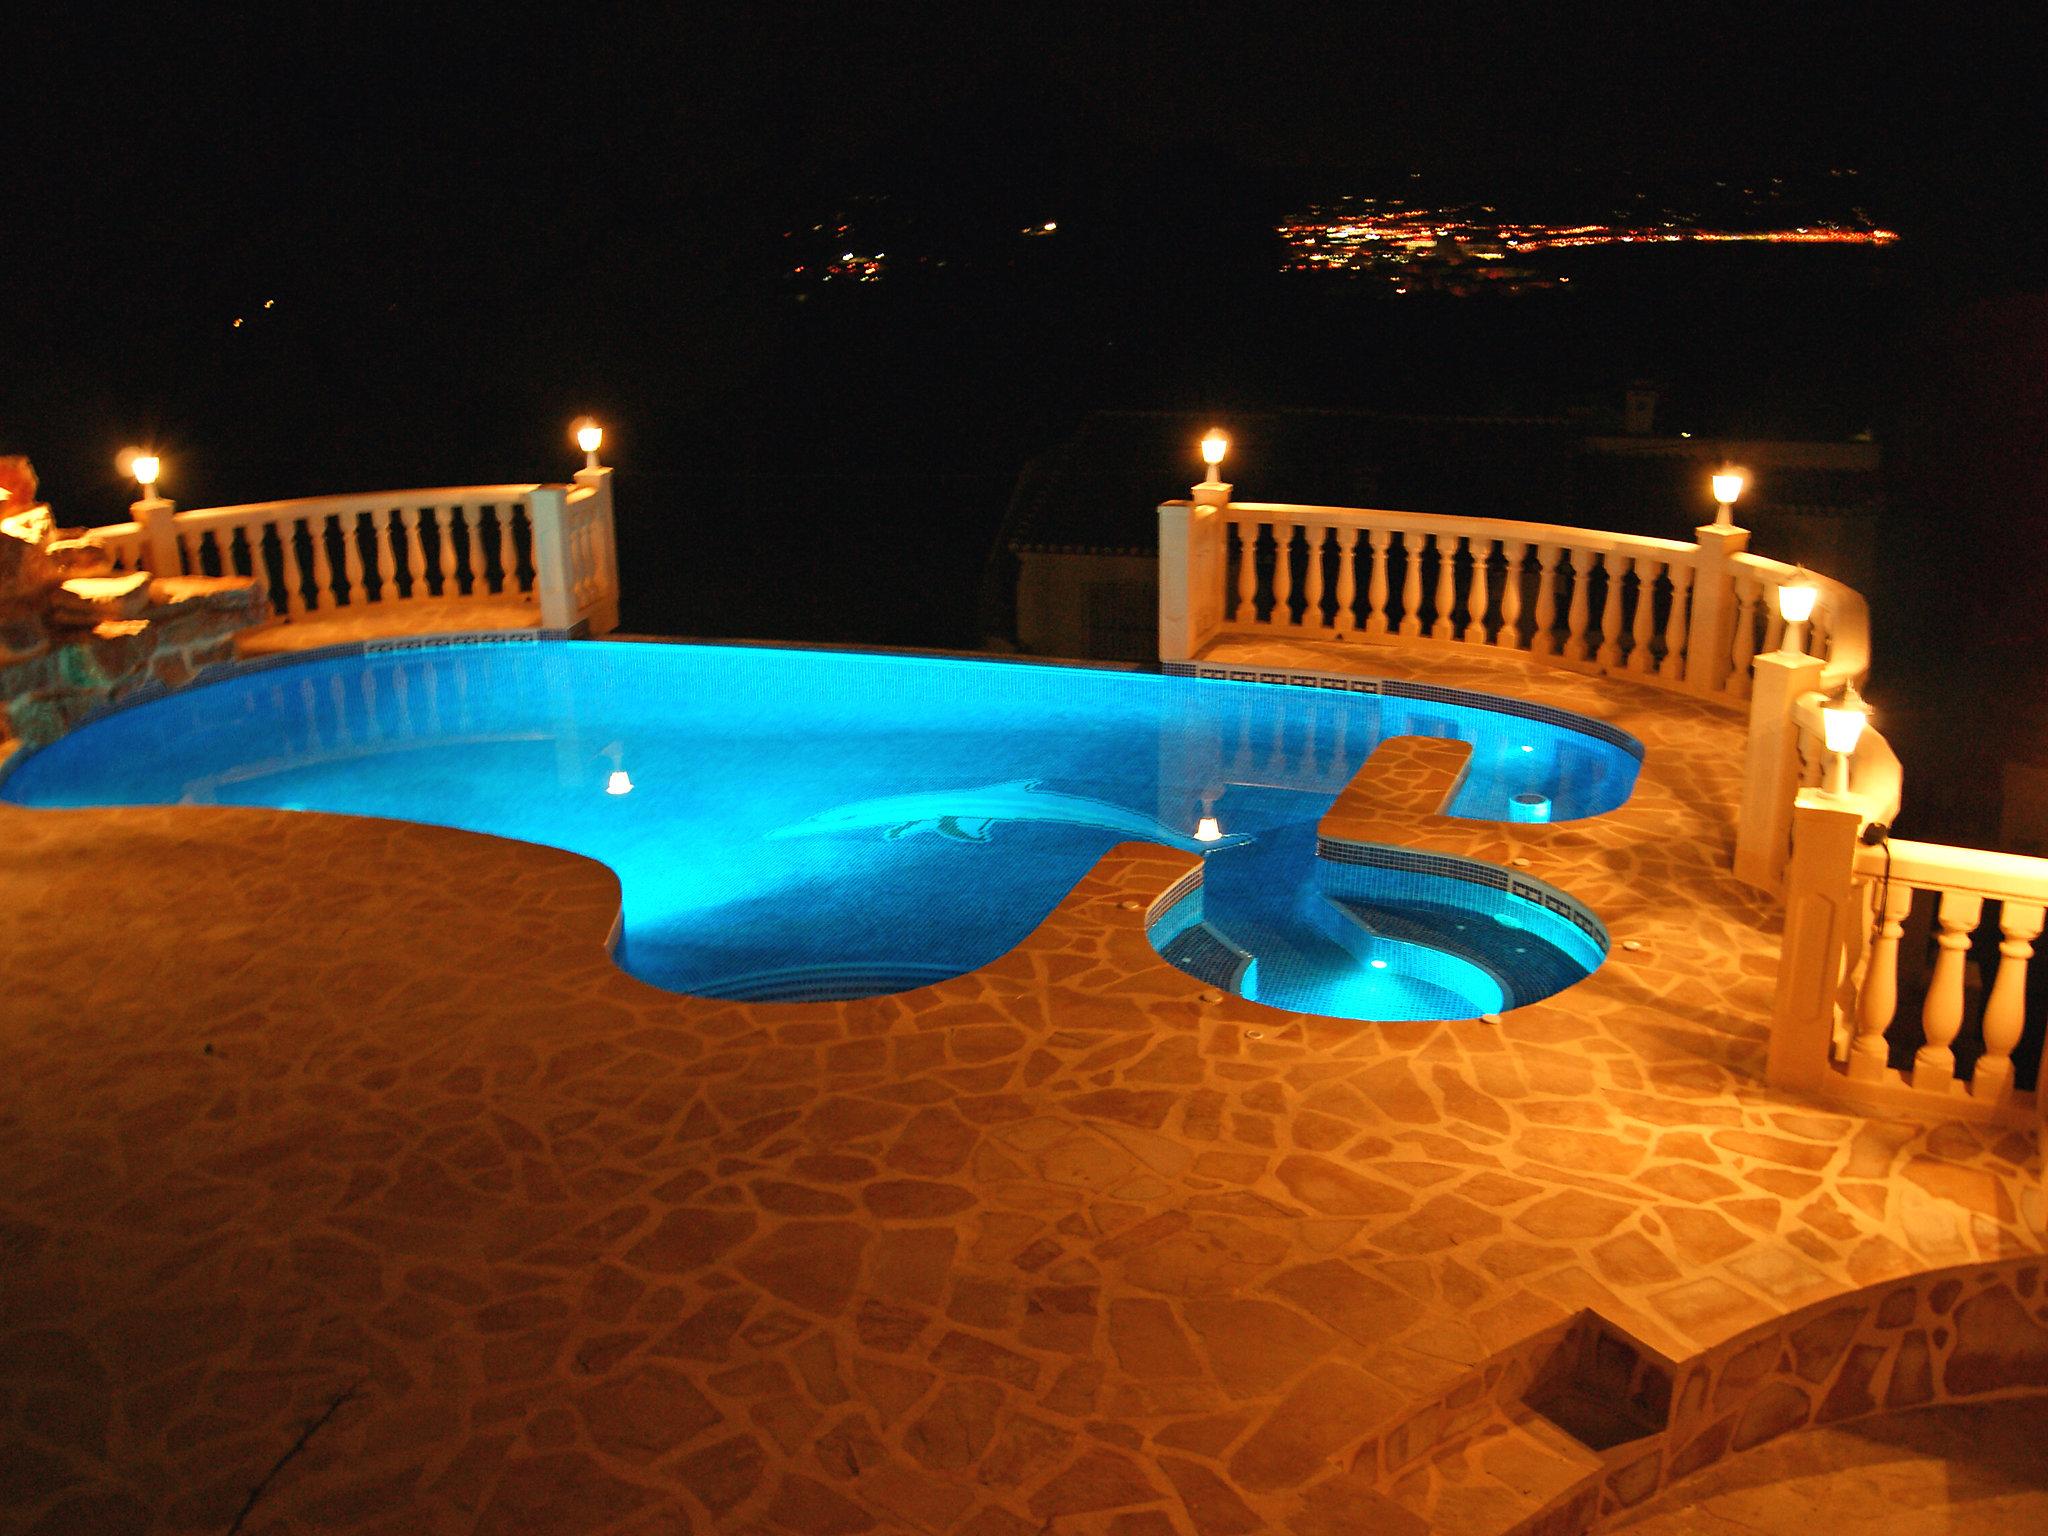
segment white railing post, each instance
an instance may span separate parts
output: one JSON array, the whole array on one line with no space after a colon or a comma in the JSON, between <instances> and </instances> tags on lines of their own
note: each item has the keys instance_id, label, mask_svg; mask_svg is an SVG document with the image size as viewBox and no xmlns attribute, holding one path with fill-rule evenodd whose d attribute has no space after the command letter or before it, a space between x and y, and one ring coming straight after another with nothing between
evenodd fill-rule
<instances>
[{"instance_id":1,"label":"white railing post","mask_svg":"<svg viewBox=\"0 0 2048 1536\"><path fill-rule=\"evenodd\" d=\"M1778 890L1785 862L1794 803L1800 781L1799 728L1793 714L1800 698L1819 688L1824 664L1819 658L1779 650L1756 658L1745 757L1743 787L1736 832L1735 874L1750 885Z\"/></svg>"},{"instance_id":2,"label":"white railing post","mask_svg":"<svg viewBox=\"0 0 2048 1536\"><path fill-rule=\"evenodd\" d=\"M1231 488L1228 484L1204 483L1193 486L1190 501L1169 501L1159 506L1158 629L1159 656L1162 661L1190 661L1213 636L1222 619L1226 515ZM1248 537L1243 559L1249 570L1253 556Z\"/></svg>"},{"instance_id":3,"label":"white railing post","mask_svg":"<svg viewBox=\"0 0 2048 1536\"><path fill-rule=\"evenodd\" d=\"M132 519L141 530L143 551L147 569L155 576L179 576L184 572L177 542L175 502L152 495L131 504Z\"/></svg>"},{"instance_id":4,"label":"white railing post","mask_svg":"<svg viewBox=\"0 0 2048 1536\"><path fill-rule=\"evenodd\" d=\"M532 553L542 626L551 629L572 628L578 615L566 520L566 492L559 486L542 486L529 493L527 500L532 542ZM444 535L444 571L447 557Z\"/></svg>"},{"instance_id":5,"label":"white railing post","mask_svg":"<svg viewBox=\"0 0 2048 1536\"><path fill-rule=\"evenodd\" d=\"M2033 954L2033 940L2039 937L2044 925L2044 906L2039 903L2024 903L2008 899L2001 903L2001 961L1982 1017L1985 1051L1975 1064L1970 1085L1973 1097L1992 1102L2001 1102L2011 1093L2013 1074L2011 1054L2023 1034L2027 969Z\"/></svg>"},{"instance_id":6,"label":"white railing post","mask_svg":"<svg viewBox=\"0 0 2048 1536\"><path fill-rule=\"evenodd\" d=\"M618 627L620 594L614 514L612 469L595 463L595 452L589 455L591 462L574 475L575 484L592 490L589 517L599 591L597 599L588 615L590 634L597 635L610 633Z\"/></svg>"},{"instance_id":7,"label":"white railing post","mask_svg":"<svg viewBox=\"0 0 2048 1536\"><path fill-rule=\"evenodd\" d=\"M1731 557L1747 549L1750 533L1744 528L1709 524L1695 529L1698 547L1691 590L1691 608L1687 627L1685 684L1691 691L1712 694L1720 692L1732 663L1731 653L1736 605Z\"/></svg>"},{"instance_id":8,"label":"white railing post","mask_svg":"<svg viewBox=\"0 0 2048 1536\"><path fill-rule=\"evenodd\" d=\"M1785 875L1786 916L1768 1050L1767 1080L1776 1087L1808 1091L1819 1087L1829 1066L1842 984L1842 958L1851 931L1861 920L1863 910L1853 878L1861 821L1857 813L1814 793L1804 793L1792 811L1792 856Z\"/></svg>"}]
</instances>

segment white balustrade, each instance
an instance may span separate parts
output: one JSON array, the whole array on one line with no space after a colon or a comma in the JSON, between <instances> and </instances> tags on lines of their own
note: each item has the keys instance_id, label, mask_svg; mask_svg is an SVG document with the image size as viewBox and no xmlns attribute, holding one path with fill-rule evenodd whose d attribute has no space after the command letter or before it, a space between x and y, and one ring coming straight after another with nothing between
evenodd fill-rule
<instances>
[{"instance_id":1,"label":"white balustrade","mask_svg":"<svg viewBox=\"0 0 2048 1536\"><path fill-rule=\"evenodd\" d=\"M1217 617L1199 643L1218 633L1287 634L1309 638L1452 642L1529 652L1571 667L1624 674L1637 680L1736 701L1750 697L1755 657L1778 649L1783 633L1774 592L1796 574L1791 565L1748 554L1742 530L1703 528L1698 544L1547 524L1371 509L1228 501L1226 487L1215 487L1215 559L1182 562L1189 573L1200 563L1215 589L1180 600ZM1858 593L1824 577L1812 576L1821 593L1807 631L1828 687L1862 679L1868 663L1868 614ZM1169 502L1161 517L1189 516L1189 503Z\"/></svg>"},{"instance_id":2,"label":"white balustrade","mask_svg":"<svg viewBox=\"0 0 2048 1536\"><path fill-rule=\"evenodd\" d=\"M499 485L322 497L177 512L171 519L171 549L182 572L253 575L262 581L277 614L286 619L434 598L536 603L543 625L605 633L616 627L618 581L609 469L579 471L573 486ZM87 536L113 557L117 571L149 565L148 539L139 522L88 530Z\"/></svg>"},{"instance_id":3,"label":"white balustrade","mask_svg":"<svg viewBox=\"0 0 2048 1536\"><path fill-rule=\"evenodd\" d=\"M2042 1039L2048 1020L2027 1015L2027 975L2048 902L2048 860L1892 838L1885 846L1859 846L1856 835L1864 820L1855 807L1808 791L1795 814L1793 862L1788 873L1786 935L1773 1020L1771 1079L1791 1088L1831 1090L1866 1103L1917 1102L2023 1124L2038 1114L2042 1095L2020 1093L2013 1058ZM1980 992L1970 984L1973 950L1991 902L1997 903L1997 965ZM1887 1038L1899 1025L1907 976L1921 989L1917 1011L1921 1040L1903 1071L1889 1065L1912 1041ZM1913 964L1905 963L1915 897L1920 894L1932 924L1912 944ZM1980 1028L1982 1049L1972 1066L1958 1049L1973 1022ZM1829 1039L1850 1035L1840 1071L1826 1069ZM1868 954L1839 985L1840 969L1868 938ZM1983 999L1972 1018L1972 996Z\"/></svg>"}]
</instances>

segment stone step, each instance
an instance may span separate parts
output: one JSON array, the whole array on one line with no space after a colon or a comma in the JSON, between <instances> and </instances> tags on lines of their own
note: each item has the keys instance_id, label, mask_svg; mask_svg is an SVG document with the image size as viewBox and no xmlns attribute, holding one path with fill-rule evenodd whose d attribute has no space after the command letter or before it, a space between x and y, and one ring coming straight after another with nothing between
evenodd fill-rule
<instances>
[{"instance_id":1,"label":"stone step","mask_svg":"<svg viewBox=\"0 0 2048 1536\"><path fill-rule=\"evenodd\" d=\"M1445 1445L1398 1477L1386 1493L1395 1504L1419 1519L1434 1536L1577 1536L1589 1528L1597 1513L1606 1462L1601 1454L1544 1414L1523 1402L1499 1407L1476 1430L1456 1443Z\"/></svg>"}]
</instances>

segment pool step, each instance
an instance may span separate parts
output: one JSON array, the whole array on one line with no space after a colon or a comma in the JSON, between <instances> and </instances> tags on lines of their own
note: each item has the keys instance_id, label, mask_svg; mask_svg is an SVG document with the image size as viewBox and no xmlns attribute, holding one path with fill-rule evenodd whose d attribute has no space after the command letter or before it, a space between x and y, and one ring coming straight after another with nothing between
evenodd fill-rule
<instances>
[{"instance_id":1,"label":"pool step","mask_svg":"<svg viewBox=\"0 0 2048 1536\"><path fill-rule=\"evenodd\" d=\"M1541 1412L1520 1402L1500 1406L1466 1438L1442 1447L1396 1479L1387 1492L1393 1503L1417 1517L1437 1536L1580 1536L1596 1517L1605 1463L1601 1455Z\"/></svg>"}]
</instances>

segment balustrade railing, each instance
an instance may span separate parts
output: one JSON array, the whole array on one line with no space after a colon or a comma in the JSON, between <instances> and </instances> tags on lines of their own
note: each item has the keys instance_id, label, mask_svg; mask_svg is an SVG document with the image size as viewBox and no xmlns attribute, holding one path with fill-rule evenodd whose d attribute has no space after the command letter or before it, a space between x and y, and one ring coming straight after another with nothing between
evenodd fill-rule
<instances>
[{"instance_id":1,"label":"balustrade railing","mask_svg":"<svg viewBox=\"0 0 2048 1536\"><path fill-rule=\"evenodd\" d=\"M1203 500L1162 505L1162 658L1185 659L1217 634L1275 634L1315 639L1407 641L1523 651L1569 667L1628 676L1653 684L1738 700L1748 698L1753 658L1778 646L1783 628L1773 594L1796 574L1792 566L1747 554L1745 530L1705 527L1695 543L1555 525L1369 509ZM1867 614L1858 593L1817 577L1820 594L1807 642L1833 682L1860 679L1868 663Z\"/></svg>"},{"instance_id":2,"label":"balustrade railing","mask_svg":"<svg viewBox=\"0 0 2048 1536\"><path fill-rule=\"evenodd\" d=\"M531 603L544 627L608 632L618 624L618 581L609 469L580 471L573 485L514 484L339 495L183 511L154 500L136 504L137 521L88 531L121 570L148 569L157 574L242 575L261 581L275 613L286 621L433 599Z\"/></svg>"},{"instance_id":3,"label":"balustrade railing","mask_svg":"<svg viewBox=\"0 0 2048 1536\"><path fill-rule=\"evenodd\" d=\"M1868 821L1857 802L1807 791L1795 812L1793 856L1787 879L1787 923L1773 1024L1771 1077L1783 1085L2028 1123L2039 1115L2038 1066L2048 1022L2040 985L2030 986L2030 965L2048 906L2048 860L1899 839L1866 846L1856 840Z\"/></svg>"}]
</instances>

